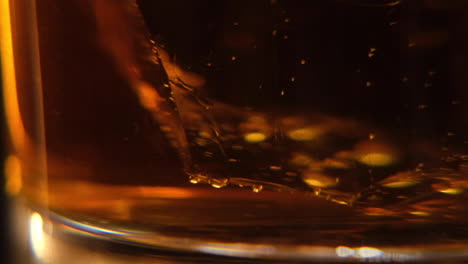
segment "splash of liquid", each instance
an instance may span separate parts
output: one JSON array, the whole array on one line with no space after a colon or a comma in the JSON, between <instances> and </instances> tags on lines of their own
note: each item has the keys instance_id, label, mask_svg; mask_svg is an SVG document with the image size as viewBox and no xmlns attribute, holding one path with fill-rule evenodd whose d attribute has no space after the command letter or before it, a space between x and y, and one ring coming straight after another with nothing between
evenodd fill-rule
<instances>
[{"instance_id":1,"label":"splash of liquid","mask_svg":"<svg viewBox=\"0 0 468 264\"><path fill-rule=\"evenodd\" d=\"M426 215L429 210L421 205L436 194L459 195L467 188L466 179L467 159L462 156L452 157L458 168L431 167L421 168L403 167L399 165L401 153L397 144L385 141L385 133L360 122L314 113L261 112L242 108L207 99L203 96L204 78L179 66L163 47L151 39L136 2L118 4L110 0L94 2L101 42L120 70L126 77L144 109L150 113L180 157L191 184L205 183L219 189L230 185L249 188L254 191L306 192L339 204L360 206L366 215L392 215L404 213L420 216ZM400 1L386 1L384 5L397 5ZM406 190L419 194L409 198ZM306 59L301 59L300 64L307 64ZM401 210L402 205L408 210Z\"/></svg>"},{"instance_id":2,"label":"splash of liquid","mask_svg":"<svg viewBox=\"0 0 468 264\"><path fill-rule=\"evenodd\" d=\"M165 55L152 42L146 29L138 7L133 1L123 1L120 5L111 0L103 0L101 1L92 1L96 15L96 21L101 43L105 50L114 60L119 71L125 76L141 104L152 116L156 120L168 139L179 155L185 170L188 173L192 171L191 155L189 150L189 146L182 123L177 103L173 94L174 92L169 85L169 78L170 74L164 67L161 57Z\"/></svg>"}]
</instances>

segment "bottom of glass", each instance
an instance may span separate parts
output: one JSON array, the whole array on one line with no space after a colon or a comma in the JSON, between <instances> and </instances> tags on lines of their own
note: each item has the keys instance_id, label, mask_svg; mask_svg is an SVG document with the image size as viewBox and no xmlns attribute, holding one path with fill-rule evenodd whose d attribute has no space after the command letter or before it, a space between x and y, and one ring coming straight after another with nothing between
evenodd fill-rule
<instances>
[{"instance_id":1,"label":"bottom of glass","mask_svg":"<svg viewBox=\"0 0 468 264\"><path fill-rule=\"evenodd\" d=\"M287 245L275 244L221 243L214 241L201 241L192 239L168 237L154 233L143 233L136 230L111 230L97 226L93 226L78 222L55 215L50 215L50 219L54 226L54 231L59 231L60 235L55 232L55 243L61 244L60 239L65 241L70 240L70 234L84 241L94 240L125 244L131 246L124 250L135 250L135 246L141 249L154 249L156 256L159 260L163 257L173 261L182 253L193 253L197 255L186 255L185 257L195 258L191 260L183 259L181 263L191 262L198 263L198 261L210 259L218 264L222 257L227 257L226 262L233 261L237 258L243 258L243 264L247 259L254 260L284 261L311 262L330 262L334 263L359 262L415 262L413 261L444 263L448 261L453 264L455 260L468 260L468 244L442 245L424 245L384 247L374 247L370 246L350 247L342 245L336 247L315 245ZM39 219L40 215L35 212L30 219ZM114 249L122 249L122 245L113 245ZM159 255L163 249L165 255ZM106 252L107 258L111 256ZM53 238L49 235L49 240ZM61 250L51 250L57 252ZM147 250L147 254L152 252Z\"/></svg>"},{"instance_id":2,"label":"bottom of glass","mask_svg":"<svg viewBox=\"0 0 468 264\"><path fill-rule=\"evenodd\" d=\"M359 246L342 244L334 246L318 244L314 245L263 243L224 242L169 236L156 232L143 231L139 229L112 226L84 221L80 221L47 211L43 212L32 209L23 202L16 202L15 207L20 219L15 220L17 225L23 224L23 230L29 230L28 240L31 251L36 263L56 264L61 263L79 264L84 263L108 264L125 263L263 263L366 263L392 262L411 263L417 262L428 263L465 263L468 258L468 244L461 243L429 244L431 243L410 245L380 246L363 243Z\"/></svg>"}]
</instances>

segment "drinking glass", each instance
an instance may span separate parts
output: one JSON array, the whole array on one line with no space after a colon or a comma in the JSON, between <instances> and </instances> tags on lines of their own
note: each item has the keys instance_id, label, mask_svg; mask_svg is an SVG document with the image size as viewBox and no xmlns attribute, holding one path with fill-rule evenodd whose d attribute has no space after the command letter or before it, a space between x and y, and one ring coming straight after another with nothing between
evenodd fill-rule
<instances>
[{"instance_id":1,"label":"drinking glass","mask_svg":"<svg viewBox=\"0 0 468 264\"><path fill-rule=\"evenodd\" d=\"M38 263L308 263L388 262L463 263L468 260L468 12L468 1L461 0L25 0L0 2L1 52L8 147L5 163L6 190L23 214L16 227L27 235L31 252Z\"/></svg>"}]
</instances>

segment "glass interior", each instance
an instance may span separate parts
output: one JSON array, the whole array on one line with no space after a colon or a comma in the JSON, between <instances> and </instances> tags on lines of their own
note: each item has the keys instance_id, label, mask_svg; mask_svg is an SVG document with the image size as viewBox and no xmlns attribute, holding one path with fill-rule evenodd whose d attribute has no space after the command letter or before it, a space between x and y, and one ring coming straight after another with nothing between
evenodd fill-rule
<instances>
[{"instance_id":1,"label":"glass interior","mask_svg":"<svg viewBox=\"0 0 468 264\"><path fill-rule=\"evenodd\" d=\"M467 243L468 133L467 75L468 63L468 5L465 1L423 0L419 1L389 0L173 0L169 1L147 0L31 0L11 2L3 6L2 56L5 80L4 96L11 144L6 162L9 194L25 197L36 209L73 230L145 247L160 247L232 256L316 260L423 260L454 257L463 258Z\"/></svg>"}]
</instances>

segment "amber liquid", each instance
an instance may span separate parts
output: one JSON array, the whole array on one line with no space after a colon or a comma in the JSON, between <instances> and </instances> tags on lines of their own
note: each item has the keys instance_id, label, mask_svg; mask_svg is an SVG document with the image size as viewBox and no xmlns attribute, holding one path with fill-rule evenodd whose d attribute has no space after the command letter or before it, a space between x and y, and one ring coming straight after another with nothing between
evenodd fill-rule
<instances>
[{"instance_id":1,"label":"amber liquid","mask_svg":"<svg viewBox=\"0 0 468 264\"><path fill-rule=\"evenodd\" d=\"M48 170L46 189L24 186L25 196L33 197L47 191L47 209L54 217L95 234L147 247L162 247L237 256L315 260L374 258L381 260L403 260L441 258L460 252L466 243L468 170L466 110L462 53L458 45L463 42L464 6L456 1L369 1L362 0L296 1L86 1L37 0ZM359 251L360 247L371 247L371 251Z\"/></svg>"}]
</instances>

